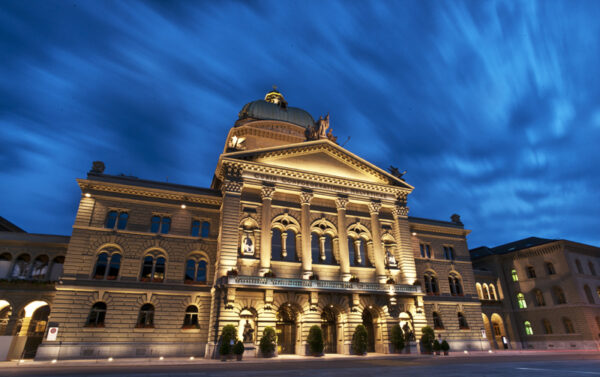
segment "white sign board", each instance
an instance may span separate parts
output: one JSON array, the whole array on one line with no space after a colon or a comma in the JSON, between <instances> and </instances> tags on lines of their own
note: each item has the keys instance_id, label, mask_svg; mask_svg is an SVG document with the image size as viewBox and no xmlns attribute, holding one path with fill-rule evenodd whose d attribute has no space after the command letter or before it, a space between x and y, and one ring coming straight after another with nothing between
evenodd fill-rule
<instances>
[{"instance_id":1,"label":"white sign board","mask_svg":"<svg viewBox=\"0 0 600 377\"><path fill-rule=\"evenodd\" d=\"M58 332L58 327L50 327L48 331L47 340L48 341L56 341Z\"/></svg>"}]
</instances>

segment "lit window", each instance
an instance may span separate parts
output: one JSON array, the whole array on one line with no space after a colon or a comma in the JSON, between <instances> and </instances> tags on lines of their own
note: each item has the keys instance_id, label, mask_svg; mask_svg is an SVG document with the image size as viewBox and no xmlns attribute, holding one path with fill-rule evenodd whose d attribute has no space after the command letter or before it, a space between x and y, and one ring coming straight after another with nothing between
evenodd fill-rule
<instances>
[{"instance_id":1,"label":"lit window","mask_svg":"<svg viewBox=\"0 0 600 377\"><path fill-rule=\"evenodd\" d=\"M533 330L530 322L525 320L524 325L526 335L533 335Z\"/></svg>"},{"instance_id":2,"label":"lit window","mask_svg":"<svg viewBox=\"0 0 600 377\"><path fill-rule=\"evenodd\" d=\"M151 304L144 304L140 309L136 326L138 328L154 328L154 323L153 321L154 317L154 306Z\"/></svg>"},{"instance_id":3,"label":"lit window","mask_svg":"<svg viewBox=\"0 0 600 377\"><path fill-rule=\"evenodd\" d=\"M182 328L199 328L198 317L198 309L195 305L191 305L186 308L186 310L183 324Z\"/></svg>"},{"instance_id":4,"label":"lit window","mask_svg":"<svg viewBox=\"0 0 600 377\"><path fill-rule=\"evenodd\" d=\"M527 308L527 306L525 298L523 293L518 293L517 295L517 299L519 308L523 309Z\"/></svg>"},{"instance_id":5,"label":"lit window","mask_svg":"<svg viewBox=\"0 0 600 377\"><path fill-rule=\"evenodd\" d=\"M545 319L542 321L543 325L545 334L552 334L553 332L551 324L549 320Z\"/></svg>"},{"instance_id":6,"label":"lit window","mask_svg":"<svg viewBox=\"0 0 600 377\"><path fill-rule=\"evenodd\" d=\"M200 221L198 220L193 220L191 226L191 236L196 237L198 237L200 233Z\"/></svg>"},{"instance_id":7,"label":"lit window","mask_svg":"<svg viewBox=\"0 0 600 377\"><path fill-rule=\"evenodd\" d=\"M546 264L546 268L548 275L552 275L556 274L555 269L552 263L548 262Z\"/></svg>"},{"instance_id":8,"label":"lit window","mask_svg":"<svg viewBox=\"0 0 600 377\"><path fill-rule=\"evenodd\" d=\"M86 325L88 327L104 327L104 323L107 307L104 302L96 302L92 307L87 320Z\"/></svg>"},{"instance_id":9,"label":"lit window","mask_svg":"<svg viewBox=\"0 0 600 377\"><path fill-rule=\"evenodd\" d=\"M518 277L516 269L512 269L511 272L512 279L515 283L516 282L519 280Z\"/></svg>"},{"instance_id":10,"label":"lit window","mask_svg":"<svg viewBox=\"0 0 600 377\"><path fill-rule=\"evenodd\" d=\"M480 283L476 283L476 289L479 299L483 300L484 296L483 297L482 287Z\"/></svg>"},{"instance_id":11,"label":"lit window","mask_svg":"<svg viewBox=\"0 0 600 377\"><path fill-rule=\"evenodd\" d=\"M493 284L491 284L489 285L490 291L490 299L495 301L498 300L495 288Z\"/></svg>"},{"instance_id":12,"label":"lit window","mask_svg":"<svg viewBox=\"0 0 600 377\"><path fill-rule=\"evenodd\" d=\"M147 255L143 260L140 281L145 282L163 282L165 277L166 259L161 256L156 257L156 258L151 255Z\"/></svg>"},{"instance_id":13,"label":"lit window","mask_svg":"<svg viewBox=\"0 0 600 377\"><path fill-rule=\"evenodd\" d=\"M564 317L563 320L564 327L567 334L571 334L575 333L575 330L573 324L569 318Z\"/></svg>"},{"instance_id":14,"label":"lit window","mask_svg":"<svg viewBox=\"0 0 600 377\"><path fill-rule=\"evenodd\" d=\"M483 299L486 300L490 300L489 291L487 284L484 284L483 287Z\"/></svg>"}]
</instances>

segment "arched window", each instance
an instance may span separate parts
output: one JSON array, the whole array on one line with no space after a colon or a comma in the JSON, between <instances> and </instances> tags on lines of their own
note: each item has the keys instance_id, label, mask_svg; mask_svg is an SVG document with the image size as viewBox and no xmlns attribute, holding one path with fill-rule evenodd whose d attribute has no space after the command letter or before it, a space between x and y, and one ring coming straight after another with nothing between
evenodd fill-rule
<instances>
[{"instance_id":1,"label":"arched window","mask_svg":"<svg viewBox=\"0 0 600 377\"><path fill-rule=\"evenodd\" d=\"M271 259L274 260L281 260L282 258L282 234L280 229L276 228L274 228L271 232L272 236L271 237Z\"/></svg>"},{"instance_id":2,"label":"arched window","mask_svg":"<svg viewBox=\"0 0 600 377\"><path fill-rule=\"evenodd\" d=\"M201 233L201 237L205 238L209 236L210 232L210 224L208 221L204 221L202 224Z\"/></svg>"},{"instance_id":3,"label":"arched window","mask_svg":"<svg viewBox=\"0 0 600 377\"><path fill-rule=\"evenodd\" d=\"M11 275L12 279L27 279L29 275L31 265L30 264L30 255L26 254L19 255L14 264Z\"/></svg>"},{"instance_id":4,"label":"arched window","mask_svg":"<svg viewBox=\"0 0 600 377\"><path fill-rule=\"evenodd\" d=\"M555 304L559 305L562 304L566 304L567 302L566 298L563 291L560 287L554 286L556 287L553 287L554 298L555 300Z\"/></svg>"},{"instance_id":5,"label":"arched window","mask_svg":"<svg viewBox=\"0 0 600 377\"><path fill-rule=\"evenodd\" d=\"M463 292L461 283L460 279L456 274L452 273L451 272L448 279L450 288L450 292L452 296L457 296L455 295L462 296Z\"/></svg>"},{"instance_id":6,"label":"arched window","mask_svg":"<svg viewBox=\"0 0 600 377\"><path fill-rule=\"evenodd\" d=\"M195 328L199 328L198 317L198 309L195 305L191 305L186 308L186 310L184 320L182 328L188 328L186 329Z\"/></svg>"},{"instance_id":7,"label":"arched window","mask_svg":"<svg viewBox=\"0 0 600 377\"><path fill-rule=\"evenodd\" d=\"M542 322L545 334L551 334L553 333L551 324L549 320L545 319L544 318Z\"/></svg>"},{"instance_id":8,"label":"arched window","mask_svg":"<svg viewBox=\"0 0 600 377\"><path fill-rule=\"evenodd\" d=\"M154 328L154 306L151 304L144 304L140 309L136 326L136 328Z\"/></svg>"},{"instance_id":9,"label":"arched window","mask_svg":"<svg viewBox=\"0 0 600 377\"><path fill-rule=\"evenodd\" d=\"M527 266L526 269L528 278L532 279L536 278L536 274L535 269L533 266Z\"/></svg>"},{"instance_id":10,"label":"arched window","mask_svg":"<svg viewBox=\"0 0 600 377\"><path fill-rule=\"evenodd\" d=\"M107 307L104 302L96 302L92 307L87 320L86 325L88 327L104 327L105 315L106 315Z\"/></svg>"},{"instance_id":11,"label":"arched window","mask_svg":"<svg viewBox=\"0 0 600 377\"><path fill-rule=\"evenodd\" d=\"M440 316L437 312L433 312L432 314L434 329L439 330L444 329L443 323Z\"/></svg>"},{"instance_id":12,"label":"arched window","mask_svg":"<svg viewBox=\"0 0 600 377\"><path fill-rule=\"evenodd\" d=\"M545 306L545 300L542 291L538 289L535 289L534 292L536 306Z\"/></svg>"},{"instance_id":13,"label":"arched window","mask_svg":"<svg viewBox=\"0 0 600 377\"><path fill-rule=\"evenodd\" d=\"M49 258L45 255L40 255L34 260L32 269L31 278L37 280L45 280L48 270L48 266Z\"/></svg>"},{"instance_id":14,"label":"arched window","mask_svg":"<svg viewBox=\"0 0 600 377\"><path fill-rule=\"evenodd\" d=\"M115 280L117 279L120 268L121 255L117 253L109 254L109 252L103 252L98 255L96 263L94 270L93 278L98 279Z\"/></svg>"},{"instance_id":15,"label":"arched window","mask_svg":"<svg viewBox=\"0 0 600 377\"><path fill-rule=\"evenodd\" d=\"M52 263L50 269L50 273L49 280L52 281L56 281L62 276L63 268L65 257L63 256L56 256L52 261Z\"/></svg>"},{"instance_id":16,"label":"arched window","mask_svg":"<svg viewBox=\"0 0 600 377\"><path fill-rule=\"evenodd\" d=\"M576 259L575 262L577 270L577 271L579 274L583 274L583 269L580 261L578 260L580 259Z\"/></svg>"},{"instance_id":17,"label":"arched window","mask_svg":"<svg viewBox=\"0 0 600 377\"><path fill-rule=\"evenodd\" d=\"M140 281L145 282L163 282L165 277L166 259L162 256L146 255L143 260Z\"/></svg>"},{"instance_id":18,"label":"arched window","mask_svg":"<svg viewBox=\"0 0 600 377\"><path fill-rule=\"evenodd\" d=\"M458 312L460 313L457 314L459 326L460 329L469 329L469 327L466 319L463 313Z\"/></svg>"},{"instance_id":19,"label":"arched window","mask_svg":"<svg viewBox=\"0 0 600 377\"><path fill-rule=\"evenodd\" d=\"M482 291L482 287L480 283L476 283L476 289L478 296L479 299L482 300L483 300L483 296L484 298Z\"/></svg>"},{"instance_id":20,"label":"arched window","mask_svg":"<svg viewBox=\"0 0 600 377\"><path fill-rule=\"evenodd\" d=\"M202 284L206 284L207 278L207 263L204 259L191 258L186 261L186 271L184 281L184 283L189 284L195 284L193 283Z\"/></svg>"},{"instance_id":21,"label":"arched window","mask_svg":"<svg viewBox=\"0 0 600 377\"><path fill-rule=\"evenodd\" d=\"M575 330L573 324L569 318L563 317L563 326L564 324L565 331L567 334L571 334L575 333Z\"/></svg>"},{"instance_id":22,"label":"arched window","mask_svg":"<svg viewBox=\"0 0 600 377\"><path fill-rule=\"evenodd\" d=\"M524 327L526 335L533 335L533 330L530 322L529 321L525 321L524 323Z\"/></svg>"},{"instance_id":23,"label":"arched window","mask_svg":"<svg viewBox=\"0 0 600 377\"><path fill-rule=\"evenodd\" d=\"M329 234L320 235L316 233L311 233L311 245L312 263L317 264L338 264L333 254L333 237Z\"/></svg>"},{"instance_id":24,"label":"arched window","mask_svg":"<svg viewBox=\"0 0 600 377\"><path fill-rule=\"evenodd\" d=\"M495 288L493 284L491 284L489 285L490 291L490 299L496 301L498 300L498 297Z\"/></svg>"},{"instance_id":25,"label":"arched window","mask_svg":"<svg viewBox=\"0 0 600 377\"><path fill-rule=\"evenodd\" d=\"M516 269L512 269L511 271L511 275L513 282L515 282L519 281Z\"/></svg>"},{"instance_id":26,"label":"arched window","mask_svg":"<svg viewBox=\"0 0 600 377\"><path fill-rule=\"evenodd\" d=\"M596 274L595 268L593 263L594 262L590 261L589 260L588 265L590 272L590 274L595 276Z\"/></svg>"},{"instance_id":27,"label":"arched window","mask_svg":"<svg viewBox=\"0 0 600 377\"><path fill-rule=\"evenodd\" d=\"M590 304L595 304L595 303L592 292L589 286L588 285L584 285L584 289L587 299Z\"/></svg>"},{"instance_id":28,"label":"arched window","mask_svg":"<svg viewBox=\"0 0 600 377\"><path fill-rule=\"evenodd\" d=\"M490 300L489 291L487 284L484 284L483 287L483 296L484 300Z\"/></svg>"},{"instance_id":29,"label":"arched window","mask_svg":"<svg viewBox=\"0 0 600 377\"><path fill-rule=\"evenodd\" d=\"M527 308L527 306L524 294L522 293L518 293L517 295L517 299L519 308L523 309Z\"/></svg>"},{"instance_id":30,"label":"arched window","mask_svg":"<svg viewBox=\"0 0 600 377\"><path fill-rule=\"evenodd\" d=\"M358 267L373 267L368 256L368 246L371 241L371 235L368 229L363 225L357 222L348 227L348 248L350 265Z\"/></svg>"},{"instance_id":31,"label":"arched window","mask_svg":"<svg viewBox=\"0 0 600 377\"><path fill-rule=\"evenodd\" d=\"M427 294L430 295L439 295L439 287L438 283L437 278L432 272L427 272L424 276L425 289Z\"/></svg>"},{"instance_id":32,"label":"arched window","mask_svg":"<svg viewBox=\"0 0 600 377\"><path fill-rule=\"evenodd\" d=\"M544 265L546 266L546 270L549 276L550 275L554 275L556 273L555 270L554 265L550 262L548 262Z\"/></svg>"}]
</instances>

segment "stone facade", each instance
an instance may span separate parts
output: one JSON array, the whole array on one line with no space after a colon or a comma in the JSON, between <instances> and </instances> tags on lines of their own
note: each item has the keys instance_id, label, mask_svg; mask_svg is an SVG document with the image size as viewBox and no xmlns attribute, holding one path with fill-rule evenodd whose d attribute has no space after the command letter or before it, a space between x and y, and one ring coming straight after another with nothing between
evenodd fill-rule
<instances>
[{"instance_id":1,"label":"stone facade","mask_svg":"<svg viewBox=\"0 0 600 377\"><path fill-rule=\"evenodd\" d=\"M487 328L495 326L496 330L488 331L488 339L492 348L535 349L599 349L600 342L600 248L564 240L551 240L535 238L530 238L494 248L480 248L472 250L473 261L477 283L482 287L487 284L489 290L492 283L497 293L497 300L487 298L485 288L481 293L483 313ZM506 338L504 343L502 337Z\"/></svg>"},{"instance_id":2,"label":"stone facade","mask_svg":"<svg viewBox=\"0 0 600 377\"><path fill-rule=\"evenodd\" d=\"M229 133L210 188L200 188L104 174L104 164L96 162L86 178L77 180L82 194L66 256L62 278L51 303L50 323L59 329L56 340L45 340L37 351L36 359L177 356L216 357L222 327L229 324L237 326L240 340L245 337L247 357L255 355L260 337L267 326L275 328L278 335L278 353L308 354L306 337L311 326L320 326L325 334L325 353L351 354L351 339L357 324L365 324L369 337L369 352L392 353L389 333L398 324L414 341L420 337L422 326L433 324L432 313L439 313L445 325L437 331L456 350L481 348L482 317L466 241L468 232L457 217L450 222L408 217L408 197L413 188L399 176L388 173L337 145L329 127L328 116L305 128L309 113L289 107L278 92L270 92L266 100L247 104ZM437 275L439 291L428 295L425 273ZM420 244L427 243L433 255L421 257Z\"/></svg>"}]
</instances>

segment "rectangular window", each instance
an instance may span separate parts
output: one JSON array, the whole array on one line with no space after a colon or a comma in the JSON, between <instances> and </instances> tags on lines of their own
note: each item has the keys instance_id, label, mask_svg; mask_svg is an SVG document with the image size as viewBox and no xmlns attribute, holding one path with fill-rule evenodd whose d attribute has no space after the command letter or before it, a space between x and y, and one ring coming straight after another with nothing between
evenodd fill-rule
<instances>
[{"instance_id":1,"label":"rectangular window","mask_svg":"<svg viewBox=\"0 0 600 377\"><path fill-rule=\"evenodd\" d=\"M170 217L162 217L158 215L154 215L151 219L151 225L150 232L154 233L158 233L160 230L160 233L167 234L170 232L171 221Z\"/></svg>"},{"instance_id":2,"label":"rectangular window","mask_svg":"<svg viewBox=\"0 0 600 377\"><path fill-rule=\"evenodd\" d=\"M548 275L554 275L556 273L554 267L552 263L548 262L546 263L546 267Z\"/></svg>"},{"instance_id":3,"label":"rectangular window","mask_svg":"<svg viewBox=\"0 0 600 377\"><path fill-rule=\"evenodd\" d=\"M196 237L198 237L200 234L200 221L198 220L193 220L191 226L191 236Z\"/></svg>"},{"instance_id":4,"label":"rectangular window","mask_svg":"<svg viewBox=\"0 0 600 377\"><path fill-rule=\"evenodd\" d=\"M431 258L431 252L430 245L428 244L420 244L421 257L426 258Z\"/></svg>"},{"instance_id":5,"label":"rectangular window","mask_svg":"<svg viewBox=\"0 0 600 377\"><path fill-rule=\"evenodd\" d=\"M166 234L168 234L170 230L171 220L169 217L164 217L163 216L162 221L161 233Z\"/></svg>"},{"instance_id":6,"label":"rectangular window","mask_svg":"<svg viewBox=\"0 0 600 377\"><path fill-rule=\"evenodd\" d=\"M129 216L127 212L120 212L113 210L108 213L105 224L105 228L109 229L113 229L117 226L117 229L122 230L126 228L127 221Z\"/></svg>"},{"instance_id":7,"label":"rectangular window","mask_svg":"<svg viewBox=\"0 0 600 377\"><path fill-rule=\"evenodd\" d=\"M536 275L534 267L530 266L528 266L527 269L527 274L528 278L532 278L530 279L536 278Z\"/></svg>"},{"instance_id":8,"label":"rectangular window","mask_svg":"<svg viewBox=\"0 0 600 377\"><path fill-rule=\"evenodd\" d=\"M449 246L445 246L443 247L444 253L444 258L447 260L453 260L455 259L454 252L453 248Z\"/></svg>"}]
</instances>

